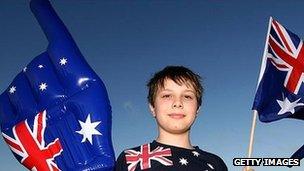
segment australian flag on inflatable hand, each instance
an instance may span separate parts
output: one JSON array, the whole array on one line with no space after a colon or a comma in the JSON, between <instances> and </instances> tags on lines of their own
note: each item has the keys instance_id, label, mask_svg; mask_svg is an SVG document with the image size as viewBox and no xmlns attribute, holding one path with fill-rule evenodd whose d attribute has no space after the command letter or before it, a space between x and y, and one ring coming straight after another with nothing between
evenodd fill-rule
<instances>
[{"instance_id":1,"label":"australian flag on inflatable hand","mask_svg":"<svg viewBox=\"0 0 304 171\"><path fill-rule=\"evenodd\" d=\"M265 122L270 122L285 118L304 119L304 87L303 83L304 79L304 54L303 41L295 34L285 28L274 19L270 18L267 37L265 47L258 84L256 95L254 100L253 109L258 111L260 121ZM304 156L304 146L296 152L292 157L302 159Z\"/></svg>"}]
</instances>

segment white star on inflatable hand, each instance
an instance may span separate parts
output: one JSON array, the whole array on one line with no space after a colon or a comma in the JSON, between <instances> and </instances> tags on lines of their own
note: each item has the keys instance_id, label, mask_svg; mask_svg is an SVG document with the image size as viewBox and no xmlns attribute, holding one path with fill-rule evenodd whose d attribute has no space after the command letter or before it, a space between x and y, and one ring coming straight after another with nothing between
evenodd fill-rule
<instances>
[{"instance_id":1,"label":"white star on inflatable hand","mask_svg":"<svg viewBox=\"0 0 304 171\"><path fill-rule=\"evenodd\" d=\"M40 69L44 67L44 66L40 64L39 66L38 64L38 68L40 68Z\"/></svg>"},{"instance_id":2,"label":"white star on inflatable hand","mask_svg":"<svg viewBox=\"0 0 304 171\"><path fill-rule=\"evenodd\" d=\"M92 136L95 135L102 135L97 129L96 131L96 126L100 124L101 121L95 122L91 122L91 118L89 113L88 115L85 122L83 122L79 120L80 126L81 126L81 130L79 131L75 131L78 133L83 135L82 141L80 142L85 142L87 139L92 145Z\"/></svg>"},{"instance_id":3,"label":"white star on inflatable hand","mask_svg":"<svg viewBox=\"0 0 304 171\"><path fill-rule=\"evenodd\" d=\"M62 58L61 60L60 58L60 65L65 65L67 63L67 59L66 58Z\"/></svg>"},{"instance_id":4,"label":"white star on inflatable hand","mask_svg":"<svg viewBox=\"0 0 304 171\"><path fill-rule=\"evenodd\" d=\"M16 87L14 86L12 86L9 91L11 93L9 94L13 94L16 90Z\"/></svg>"},{"instance_id":5,"label":"white star on inflatable hand","mask_svg":"<svg viewBox=\"0 0 304 171\"><path fill-rule=\"evenodd\" d=\"M178 159L181 160L178 162L182 164L180 165L187 165L188 163L187 159L183 158Z\"/></svg>"},{"instance_id":6,"label":"white star on inflatable hand","mask_svg":"<svg viewBox=\"0 0 304 171\"><path fill-rule=\"evenodd\" d=\"M42 91L46 90L47 86L47 84L46 83L42 83L39 85L39 89Z\"/></svg>"},{"instance_id":7,"label":"white star on inflatable hand","mask_svg":"<svg viewBox=\"0 0 304 171\"><path fill-rule=\"evenodd\" d=\"M300 98L297 100L293 102L290 102L288 98L286 96L283 101L279 100L277 100L278 104L280 105L281 109L278 113L278 115L281 115L287 112L291 112L291 114L294 114L295 112L295 107L299 106L303 106L304 104L302 103L298 103L301 98Z\"/></svg>"}]
</instances>

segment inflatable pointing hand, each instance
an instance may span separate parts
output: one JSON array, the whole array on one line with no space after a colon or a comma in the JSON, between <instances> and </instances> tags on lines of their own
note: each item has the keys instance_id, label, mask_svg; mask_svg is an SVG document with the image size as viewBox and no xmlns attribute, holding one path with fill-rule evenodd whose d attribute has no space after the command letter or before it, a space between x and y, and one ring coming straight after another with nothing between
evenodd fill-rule
<instances>
[{"instance_id":1,"label":"inflatable pointing hand","mask_svg":"<svg viewBox=\"0 0 304 171\"><path fill-rule=\"evenodd\" d=\"M33 59L15 78L8 88L0 97L0 121L2 134L5 141L8 145L19 162L30 170L45 171L50 171L65 170L69 171L92 170L99 170L106 171L113 170L115 161L111 138L111 108L106 89L103 83L86 62L76 45L68 31L47 0L32 0L30 3L31 9L43 30L49 42L47 50Z\"/></svg>"}]
</instances>

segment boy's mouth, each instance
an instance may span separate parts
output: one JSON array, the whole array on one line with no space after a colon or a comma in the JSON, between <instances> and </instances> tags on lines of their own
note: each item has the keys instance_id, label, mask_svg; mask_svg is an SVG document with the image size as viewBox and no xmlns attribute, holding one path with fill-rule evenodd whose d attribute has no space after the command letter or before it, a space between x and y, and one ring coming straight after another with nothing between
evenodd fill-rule
<instances>
[{"instance_id":1,"label":"boy's mouth","mask_svg":"<svg viewBox=\"0 0 304 171\"><path fill-rule=\"evenodd\" d=\"M174 119L181 119L185 117L185 115L180 113L171 113L173 114L169 114L169 118L170 117Z\"/></svg>"}]
</instances>

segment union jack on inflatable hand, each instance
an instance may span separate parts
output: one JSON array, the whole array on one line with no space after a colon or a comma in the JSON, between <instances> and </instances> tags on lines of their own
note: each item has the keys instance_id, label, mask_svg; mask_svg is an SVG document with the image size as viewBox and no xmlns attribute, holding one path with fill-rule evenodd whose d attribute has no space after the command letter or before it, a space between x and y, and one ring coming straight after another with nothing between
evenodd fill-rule
<instances>
[{"instance_id":1,"label":"union jack on inflatable hand","mask_svg":"<svg viewBox=\"0 0 304 171\"><path fill-rule=\"evenodd\" d=\"M69 170L67 171L94 170L108 171L113 170L115 161L111 138L111 108L107 93L106 88L102 81L88 65L68 31L53 9L49 1L45 0L32 0L30 3L31 9L43 30L49 42L47 50L36 57L18 74L5 92L0 97L0 121L2 134L5 141L12 151L17 160L29 170L46 171Z\"/></svg>"}]
</instances>

